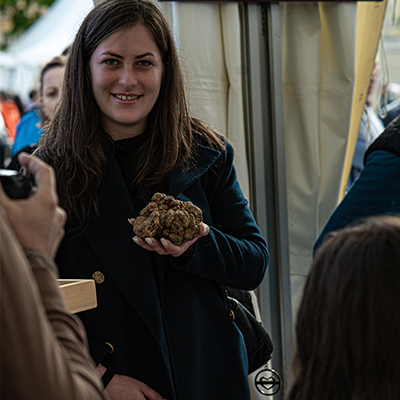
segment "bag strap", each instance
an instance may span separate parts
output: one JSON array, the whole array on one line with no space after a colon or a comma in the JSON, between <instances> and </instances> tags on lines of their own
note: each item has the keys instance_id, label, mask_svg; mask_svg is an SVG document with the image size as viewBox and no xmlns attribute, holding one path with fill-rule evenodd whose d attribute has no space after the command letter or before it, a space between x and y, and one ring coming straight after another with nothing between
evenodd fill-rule
<instances>
[{"instance_id":1,"label":"bag strap","mask_svg":"<svg viewBox=\"0 0 400 400\"><path fill-rule=\"evenodd\" d=\"M229 296L235 299L241 303L255 318L256 316L255 309L252 301L252 297L250 292L246 290L233 288L223 285L221 285L221 289L222 289L225 295L225 300L227 296ZM229 308L229 302L228 304L227 302L228 306Z\"/></svg>"}]
</instances>

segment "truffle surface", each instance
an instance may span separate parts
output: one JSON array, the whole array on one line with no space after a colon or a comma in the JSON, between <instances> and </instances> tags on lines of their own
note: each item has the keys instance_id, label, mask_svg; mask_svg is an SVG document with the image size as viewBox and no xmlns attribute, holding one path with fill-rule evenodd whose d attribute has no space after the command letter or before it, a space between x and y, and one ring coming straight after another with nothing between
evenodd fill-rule
<instances>
[{"instance_id":1,"label":"truffle surface","mask_svg":"<svg viewBox=\"0 0 400 400\"><path fill-rule=\"evenodd\" d=\"M199 226L202 221L202 211L190 201L186 202L178 200L172 196L157 192L153 196L151 200L146 207L141 210L138 217L134 220L133 229L134 233L139 237L143 238L148 237L154 237L157 239L164 238L169 240L174 244L178 246L187 241L192 240L199 230Z\"/></svg>"}]
</instances>

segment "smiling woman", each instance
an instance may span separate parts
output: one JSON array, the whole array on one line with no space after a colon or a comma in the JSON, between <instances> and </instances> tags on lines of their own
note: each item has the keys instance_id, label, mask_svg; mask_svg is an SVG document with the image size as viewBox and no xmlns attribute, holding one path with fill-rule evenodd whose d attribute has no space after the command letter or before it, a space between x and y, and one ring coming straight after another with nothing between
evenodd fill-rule
<instances>
[{"instance_id":1,"label":"smiling woman","mask_svg":"<svg viewBox=\"0 0 400 400\"><path fill-rule=\"evenodd\" d=\"M98 307L81 314L90 342L90 349L112 399L148 399L203 400L218 399L249 400L247 355L243 337L230 317L221 285L251 290L261 284L269 259L266 243L249 209L236 177L233 148L223 137L205 123L192 117L188 111L184 81L173 36L166 20L154 2L141 0L107 0L94 8L83 22L72 46L65 74L62 100L56 110L52 124L45 130L37 153L56 170L60 203L69 215L65 238L56 257L61 278L96 279ZM134 236L131 225L156 192L167 194L182 202L190 202L202 211L203 217L190 240L176 246L171 240Z\"/></svg>"},{"instance_id":2,"label":"smiling woman","mask_svg":"<svg viewBox=\"0 0 400 400\"><path fill-rule=\"evenodd\" d=\"M90 62L90 71L94 97L102 113L101 120L102 125L106 132L115 140L127 138L139 135L144 131L147 125L147 117L154 106L160 91L163 69L161 55L150 30L141 24L120 30L111 35L99 44L94 52Z\"/></svg>"}]
</instances>

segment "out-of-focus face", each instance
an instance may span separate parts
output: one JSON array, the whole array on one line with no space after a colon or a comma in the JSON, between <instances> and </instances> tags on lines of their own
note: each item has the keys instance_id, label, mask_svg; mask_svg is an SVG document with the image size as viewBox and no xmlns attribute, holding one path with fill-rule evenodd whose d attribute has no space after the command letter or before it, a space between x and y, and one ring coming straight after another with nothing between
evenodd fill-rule
<instances>
[{"instance_id":1,"label":"out-of-focus face","mask_svg":"<svg viewBox=\"0 0 400 400\"><path fill-rule=\"evenodd\" d=\"M65 70L65 66L54 66L45 72L42 79L42 95L41 100L42 108L42 112L45 118L51 120L55 107L59 101L61 97L62 91L63 79Z\"/></svg>"},{"instance_id":2,"label":"out-of-focus face","mask_svg":"<svg viewBox=\"0 0 400 400\"><path fill-rule=\"evenodd\" d=\"M163 74L163 65L161 55L152 33L144 26L139 24L132 27L126 28L114 33L100 43L91 57L90 64L91 82L95 99L101 111L101 122L106 132L115 140L136 136L140 134L146 129L148 115L156 103L160 90Z\"/></svg>"}]
</instances>

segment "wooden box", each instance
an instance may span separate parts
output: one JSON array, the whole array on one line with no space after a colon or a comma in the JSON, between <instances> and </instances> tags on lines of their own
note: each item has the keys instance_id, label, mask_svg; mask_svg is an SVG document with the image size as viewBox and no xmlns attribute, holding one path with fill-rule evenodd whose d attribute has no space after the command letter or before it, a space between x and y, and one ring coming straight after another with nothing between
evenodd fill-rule
<instances>
[{"instance_id":1,"label":"wooden box","mask_svg":"<svg viewBox=\"0 0 400 400\"><path fill-rule=\"evenodd\" d=\"M69 312L74 313L83 311L97 307L97 301L95 284L94 280L90 279L58 279L60 289L63 294L66 301Z\"/></svg>"}]
</instances>

